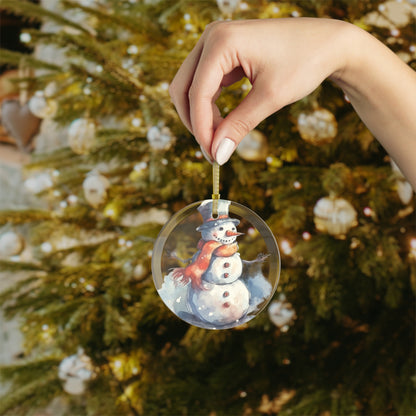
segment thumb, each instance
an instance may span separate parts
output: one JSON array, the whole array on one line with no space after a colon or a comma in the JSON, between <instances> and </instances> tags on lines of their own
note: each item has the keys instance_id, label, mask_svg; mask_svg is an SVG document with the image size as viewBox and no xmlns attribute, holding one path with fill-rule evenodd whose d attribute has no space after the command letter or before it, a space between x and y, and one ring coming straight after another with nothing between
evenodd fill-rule
<instances>
[{"instance_id":1,"label":"thumb","mask_svg":"<svg viewBox=\"0 0 416 416\"><path fill-rule=\"evenodd\" d=\"M241 103L222 120L215 131L211 149L211 153L219 165L222 165L228 161L238 145L246 135L268 116L278 110L272 107L271 103L270 96L264 88L255 88L255 85L250 92Z\"/></svg>"}]
</instances>

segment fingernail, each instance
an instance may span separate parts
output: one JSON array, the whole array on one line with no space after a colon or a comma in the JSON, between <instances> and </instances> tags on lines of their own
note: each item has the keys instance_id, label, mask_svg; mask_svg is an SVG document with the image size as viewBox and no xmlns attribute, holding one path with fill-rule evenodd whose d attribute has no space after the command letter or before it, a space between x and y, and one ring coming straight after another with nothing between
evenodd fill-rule
<instances>
[{"instance_id":1,"label":"fingernail","mask_svg":"<svg viewBox=\"0 0 416 416\"><path fill-rule=\"evenodd\" d=\"M226 163L229 159L234 151L236 147L236 145L234 141L228 138L224 138L221 142L217 150L216 155L216 160L219 165L222 165Z\"/></svg>"},{"instance_id":2,"label":"fingernail","mask_svg":"<svg viewBox=\"0 0 416 416\"><path fill-rule=\"evenodd\" d=\"M211 157L211 156L208 155L205 150L201 147L201 151L203 155L210 164L214 163L213 162L213 161Z\"/></svg>"}]
</instances>

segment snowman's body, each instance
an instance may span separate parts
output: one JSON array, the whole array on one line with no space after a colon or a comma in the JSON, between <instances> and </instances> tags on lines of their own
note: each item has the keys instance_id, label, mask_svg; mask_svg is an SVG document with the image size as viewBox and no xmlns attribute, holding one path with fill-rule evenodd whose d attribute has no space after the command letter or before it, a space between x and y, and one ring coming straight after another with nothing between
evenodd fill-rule
<instances>
[{"instance_id":1,"label":"snowman's body","mask_svg":"<svg viewBox=\"0 0 416 416\"><path fill-rule=\"evenodd\" d=\"M229 284L216 284L204 283L204 290L190 290L188 293L188 301L193 313L201 319L211 324L219 326L226 325L241 320L245 315L249 307L249 292L245 284L241 280L237 280Z\"/></svg>"},{"instance_id":2,"label":"snowman's body","mask_svg":"<svg viewBox=\"0 0 416 416\"><path fill-rule=\"evenodd\" d=\"M246 285L240 278L243 270L243 264L239 253L237 252L226 256L213 254L208 267L201 277L202 283L202 287L197 289L190 287L188 293L188 303L193 313L199 318L211 324L220 326L240 321L245 315L249 308L250 295ZM234 244L237 237L240 233L236 232L235 222L228 221L202 231L202 239L205 241L217 241L223 244L223 246Z\"/></svg>"},{"instance_id":3,"label":"snowman's body","mask_svg":"<svg viewBox=\"0 0 416 416\"><path fill-rule=\"evenodd\" d=\"M209 267L206 272L203 276L203 280L208 283L217 284L223 285L232 283L240 277L242 273L243 266L241 258L239 252L227 257L214 257L211 261Z\"/></svg>"}]
</instances>

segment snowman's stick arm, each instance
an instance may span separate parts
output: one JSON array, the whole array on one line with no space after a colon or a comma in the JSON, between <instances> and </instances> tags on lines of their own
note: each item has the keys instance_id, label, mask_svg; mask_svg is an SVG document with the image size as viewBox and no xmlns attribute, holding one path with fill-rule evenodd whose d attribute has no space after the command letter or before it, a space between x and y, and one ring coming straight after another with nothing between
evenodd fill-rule
<instances>
[{"instance_id":1,"label":"snowman's stick arm","mask_svg":"<svg viewBox=\"0 0 416 416\"><path fill-rule=\"evenodd\" d=\"M177 256L176 252L174 251L170 252L168 252L168 255L172 258L186 264L190 262L193 258L194 257L191 257L187 259L183 259Z\"/></svg>"},{"instance_id":2,"label":"snowman's stick arm","mask_svg":"<svg viewBox=\"0 0 416 416\"><path fill-rule=\"evenodd\" d=\"M270 255L271 254L265 254L261 253L257 255L256 259L252 260L242 260L244 265L252 264L265 261Z\"/></svg>"}]
</instances>

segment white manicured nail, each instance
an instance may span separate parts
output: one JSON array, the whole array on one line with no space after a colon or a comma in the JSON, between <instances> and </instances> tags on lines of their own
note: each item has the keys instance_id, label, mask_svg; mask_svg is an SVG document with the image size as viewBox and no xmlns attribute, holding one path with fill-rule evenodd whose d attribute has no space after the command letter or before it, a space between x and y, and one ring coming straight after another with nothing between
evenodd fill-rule
<instances>
[{"instance_id":1,"label":"white manicured nail","mask_svg":"<svg viewBox=\"0 0 416 416\"><path fill-rule=\"evenodd\" d=\"M234 141L228 138L224 138L221 142L217 150L216 155L216 160L219 165L222 165L226 163L229 159L234 151L236 147L236 145Z\"/></svg>"},{"instance_id":2,"label":"white manicured nail","mask_svg":"<svg viewBox=\"0 0 416 416\"><path fill-rule=\"evenodd\" d=\"M201 151L206 160L211 164L213 163L213 160L212 159L201 146Z\"/></svg>"}]
</instances>

